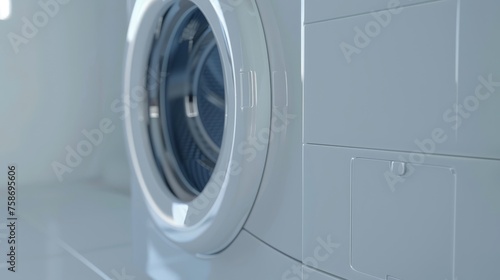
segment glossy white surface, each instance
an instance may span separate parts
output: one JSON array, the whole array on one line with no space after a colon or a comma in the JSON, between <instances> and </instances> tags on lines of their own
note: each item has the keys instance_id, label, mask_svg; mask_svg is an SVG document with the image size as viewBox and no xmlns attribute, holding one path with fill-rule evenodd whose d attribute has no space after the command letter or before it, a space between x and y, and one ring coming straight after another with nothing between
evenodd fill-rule
<instances>
[{"instance_id":1,"label":"glossy white surface","mask_svg":"<svg viewBox=\"0 0 500 280\"><path fill-rule=\"evenodd\" d=\"M358 27L363 29L369 23L376 22L370 14L305 25L305 63L304 138L306 143L393 150L411 151L419 150L414 141L428 135L438 125L443 113L456 101L455 61L456 39L456 20L457 3L453 1L440 1L403 8L399 14L392 16L392 21L384 28L379 30L379 35L371 38L359 52L345 56L341 47L343 42L357 48L355 43L357 35L353 28ZM449 150L449 146L439 145L439 152ZM426 17L426 23L422 24L422 17ZM326 32L333 36L325 36Z\"/></svg>"},{"instance_id":2,"label":"glossy white surface","mask_svg":"<svg viewBox=\"0 0 500 280\"><path fill-rule=\"evenodd\" d=\"M204 14L211 26L221 54L227 103L224 135L218 160L205 190L191 202L182 202L169 191L157 169L154 157L151 152L146 117L148 113L147 100L144 96L149 54L158 21L172 5L173 1L143 0L136 3L127 36L128 43L125 73L125 88L124 99L133 105L127 108L126 126L130 160L136 181L144 194L152 216L165 235L187 250L193 253L210 254L219 252L227 247L241 228L251 209L258 191L267 155L267 142L260 143L264 146L256 150L250 143L250 149L255 149L255 153L249 155L243 150L247 148L249 139L260 139L262 133L269 132L271 117L271 95L269 65L262 25L253 1L243 2L228 9L221 2L192 1Z\"/></svg>"},{"instance_id":3,"label":"glossy white surface","mask_svg":"<svg viewBox=\"0 0 500 280\"><path fill-rule=\"evenodd\" d=\"M500 47L500 34L494 31L500 26L500 20L490 13L499 9L497 1L453 1L449 0L417 4L401 8L398 12L383 11L376 16L371 13L313 23L305 25L304 96L304 138L306 143L391 150L424 152L431 153L496 159L500 158L500 133L496 126L500 119L497 109L500 104L499 92L500 70L500 59L496 50ZM431 137L435 129L443 131L446 136L445 142L430 148L418 144ZM476 20L483 17L489 21ZM427 20L422 24L423 16Z\"/></svg>"},{"instance_id":4,"label":"glossy white surface","mask_svg":"<svg viewBox=\"0 0 500 280\"><path fill-rule=\"evenodd\" d=\"M241 117L236 127L245 127L256 133L255 137L249 135L231 144L238 148L247 139L259 139L255 145L258 150L265 150L265 146L269 141L269 149L264 176L261 183L259 173L258 160L252 160L251 165L245 164L243 173L248 173L247 177L230 175L227 189L243 189L242 182L255 187L260 184L261 189L245 227L263 241L280 251L295 258L300 258L301 246L301 165L302 102L300 68L300 33L294 30L300 30L300 1L256 1L264 29L271 68L271 86L273 91L271 125L263 132L270 131L271 140L260 141L262 129L255 126L256 122L243 124ZM239 228L220 216L224 212L215 212L208 207L201 212L208 217L212 211L225 222L219 226L209 225L218 230L214 235L204 232L202 236L194 227L185 222L185 218L196 209L196 202L188 204L180 203L166 195L160 179L153 172L155 168L147 163L153 161L146 148L147 143L140 134L145 133L136 129L141 125L135 122L147 113L135 112L145 109L141 107L137 110L132 110L129 134L130 143L135 146L132 150L133 162L138 173L137 180L146 192L146 197L159 224L164 224L163 229L165 233L191 250L204 250L200 242L210 243L212 247L221 242L214 242L214 237L221 237L221 231L230 231ZM248 69L258 74L257 84L261 86L267 82L262 76L267 70L257 70L255 58L265 56L246 53L260 44L261 36L254 28L248 29L245 22L256 19L256 13L249 13L243 5L221 2L223 15L214 16L209 5L202 5L213 25L218 20L223 20L221 26L227 26L227 41L222 50L232 57L233 65L225 72L237 71L226 77L231 81L233 75L238 77L240 72ZM148 39L156 23L153 19L164 11L166 5L156 1L139 1L132 17L128 38L130 43L129 64L130 71L135 71L127 79L129 84L139 83L140 72L147 59ZM238 202L230 211L233 217L238 214L234 210L244 209L241 200L244 196L246 202L254 196L248 193L231 198L222 191L218 195L223 198L222 205ZM192 234L183 229L180 235L168 223L193 227ZM247 156L239 150L233 151L232 158L237 162L241 162L238 158ZM236 119L229 112L229 121ZM196 241L197 246L187 245ZM229 130L234 125L226 125ZM263 101L262 96L255 100ZM225 88L234 88L230 85ZM249 182L250 178L256 179Z\"/></svg>"},{"instance_id":5,"label":"glossy white surface","mask_svg":"<svg viewBox=\"0 0 500 280\"><path fill-rule=\"evenodd\" d=\"M408 158L411 154L396 152L314 145L305 145L304 181L309 187L304 189L304 222L303 261L308 265L347 279L384 279L387 274L397 279L418 280L425 274L425 278L433 280L476 277L493 280L499 274L493 264L500 261L499 249L500 223L497 218L500 214L500 189L498 189L500 161L432 155L425 156L425 164L412 164L398 183L391 186L385 174L390 171L390 161L397 161L401 156ZM317 256L317 251L324 243L321 239L332 244L330 253Z\"/></svg>"},{"instance_id":6,"label":"glossy white surface","mask_svg":"<svg viewBox=\"0 0 500 280\"><path fill-rule=\"evenodd\" d=\"M228 248L222 252L210 257L198 257L188 253L170 242L150 218L144 202L141 198L138 187L132 189L134 198L133 202L134 216L133 222L134 234L134 262L137 271L144 271L150 279L188 280L193 279L214 280L239 279L244 280L267 279L287 279L291 271L301 271L301 264L266 245L246 231L242 230Z\"/></svg>"},{"instance_id":7,"label":"glossy white surface","mask_svg":"<svg viewBox=\"0 0 500 280\"><path fill-rule=\"evenodd\" d=\"M500 17L494 16L495 12L500 10L499 2L494 0L484 0L479 2L472 0L460 0L460 31L458 40L460 44L458 73L459 89L457 94L458 104L464 107L466 114L460 117L461 124L455 137L457 149L466 155L480 157L500 159L500 131L496 124L500 123L500 115L497 110L500 106L500 56L497 52L500 48L500 35L497 31L500 25ZM474 106L474 101L470 102L471 98L476 95L476 90L487 98L480 100L477 108L465 106L466 101ZM483 81L491 79L496 84L493 88ZM452 120L451 125L456 124ZM476 110L466 110L472 108Z\"/></svg>"},{"instance_id":8,"label":"glossy white surface","mask_svg":"<svg viewBox=\"0 0 500 280\"><path fill-rule=\"evenodd\" d=\"M23 279L59 280L72 279L80 280L101 279L118 279L115 274L122 275L122 268L128 273L132 274L132 244L130 210L130 197L128 193L98 182L81 183L30 187L25 186L19 187L18 204L17 239L17 273L8 272L4 260L0 265L0 278L8 280ZM5 257L6 252L5 225L0 224L0 254ZM1 197L4 197L5 189L0 189ZM4 209L5 203L2 198L0 206ZM0 215L0 219L4 222L4 211Z\"/></svg>"},{"instance_id":9,"label":"glossy white surface","mask_svg":"<svg viewBox=\"0 0 500 280\"><path fill-rule=\"evenodd\" d=\"M301 9L299 1L279 0L264 0L258 2L266 35L271 66L271 71L276 76L273 80L273 106L272 137L270 142L266 167L257 198L245 227L249 231L263 241L280 251L299 260L301 255L302 221L302 176L301 172L302 160L302 86L300 69L300 17Z\"/></svg>"},{"instance_id":10,"label":"glossy white surface","mask_svg":"<svg viewBox=\"0 0 500 280\"><path fill-rule=\"evenodd\" d=\"M469 96L476 89L478 76L499 73L497 47L500 40L493 30L500 22L491 14L499 5L490 0L477 5L471 1L400 1L404 8L392 12L390 22L380 23L380 15L387 15L386 1L367 1L341 5L332 1L301 1L305 11L303 70L299 63L300 44L298 32L299 4L294 2L258 0L268 49L273 92L273 118L276 112L294 115L283 131L273 134L259 194L244 228L226 250L210 258L186 254L164 237L164 229L151 219L138 187L133 188L135 241L134 250L139 268L153 278L170 277L174 279L304 279L393 280L498 278L494 264L499 262L499 238L500 234L498 177L498 131L496 127L498 100L491 97L457 132L448 134L450 140L424 155L424 163L414 164L417 171L411 176L405 173L401 157L415 159L415 154L396 151L419 151L415 141L430 137L441 138L433 130L449 123L443 116L448 109ZM369 31L376 26L381 28L349 59L339 47L344 42L355 44L363 35L358 34L357 26ZM385 181L384 171L392 166L407 179L395 188ZM487 23L479 23L480 11L489 15ZM304 266L289 259L286 255L300 260ZM303 78L305 93L300 93ZM474 40L489 41L480 45ZM288 268L276 270L286 263Z\"/></svg>"},{"instance_id":11,"label":"glossy white surface","mask_svg":"<svg viewBox=\"0 0 500 280\"><path fill-rule=\"evenodd\" d=\"M365 5L338 4L338 9L326 9L336 5L336 1L304 0L306 23L304 29L304 121L303 252L301 260L311 272L316 269L349 280L401 279L405 280L430 279L498 279L500 223L497 218L500 214L499 200L500 138L499 122L500 58L497 51L500 45L499 20L492 14L500 9L498 1L449 0L439 1L387 1L400 3L405 7L395 10L380 10L384 1L366 1ZM323 273L316 273L314 278L323 279ZM324 254L325 244L329 244L328 254Z\"/></svg>"}]
</instances>

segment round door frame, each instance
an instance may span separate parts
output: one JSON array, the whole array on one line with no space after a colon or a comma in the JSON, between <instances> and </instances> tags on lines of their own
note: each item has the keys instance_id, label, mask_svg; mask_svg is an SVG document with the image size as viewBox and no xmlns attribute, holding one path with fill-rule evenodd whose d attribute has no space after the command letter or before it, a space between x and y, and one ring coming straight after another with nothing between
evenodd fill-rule
<instances>
[{"instance_id":1,"label":"round door frame","mask_svg":"<svg viewBox=\"0 0 500 280\"><path fill-rule=\"evenodd\" d=\"M138 0L134 8L127 36L127 49L126 53L124 101L126 105L125 121L130 161L152 218L165 236L189 252L201 254L214 254L226 248L240 231L250 212L259 189L266 162L271 122L271 87L268 55L263 28L255 1L177 0ZM220 153L213 173L207 185L200 195L190 202L184 202L174 196L166 185L156 165L149 138L148 129L149 111L146 84L150 52L159 21L176 1L189 1L196 5L204 15L212 28L219 50L224 76L226 95L226 111L224 132Z\"/></svg>"}]
</instances>

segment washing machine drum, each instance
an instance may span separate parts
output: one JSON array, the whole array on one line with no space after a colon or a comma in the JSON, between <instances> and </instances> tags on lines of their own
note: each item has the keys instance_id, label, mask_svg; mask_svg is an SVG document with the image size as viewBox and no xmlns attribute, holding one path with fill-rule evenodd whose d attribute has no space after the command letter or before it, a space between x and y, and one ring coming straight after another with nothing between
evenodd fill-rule
<instances>
[{"instance_id":1,"label":"washing machine drum","mask_svg":"<svg viewBox=\"0 0 500 280\"><path fill-rule=\"evenodd\" d=\"M156 225L169 238L192 253L210 254L218 252L227 247L240 230L251 209L261 181L267 154L267 140L262 141L262 135L269 135L271 114L271 94L267 52L262 26L256 5L253 1L232 2L197 0L145 0L136 2L132 16L127 37L128 43L125 84L126 124L131 160L136 178Z\"/></svg>"}]
</instances>

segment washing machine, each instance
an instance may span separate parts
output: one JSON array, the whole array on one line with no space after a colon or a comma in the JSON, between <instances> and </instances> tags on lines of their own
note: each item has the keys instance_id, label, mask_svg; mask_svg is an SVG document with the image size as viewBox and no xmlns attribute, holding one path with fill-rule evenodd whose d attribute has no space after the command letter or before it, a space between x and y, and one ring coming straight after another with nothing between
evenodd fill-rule
<instances>
[{"instance_id":1,"label":"washing machine","mask_svg":"<svg viewBox=\"0 0 500 280\"><path fill-rule=\"evenodd\" d=\"M301 2L269 1L143 0L135 3L127 36L128 47L125 74L126 125L132 175L132 195L137 273L153 279L277 279L292 276L301 277L302 145L301 29Z\"/></svg>"},{"instance_id":2,"label":"washing machine","mask_svg":"<svg viewBox=\"0 0 500 280\"><path fill-rule=\"evenodd\" d=\"M347 2L336 0L138 0L134 6L127 37L127 54L125 72L125 119L132 179L135 273L141 279L413 280L497 279L495 264L500 262L500 171L499 121L500 91L499 18L494 15L500 7L495 0L364 0Z\"/></svg>"}]
</instances>

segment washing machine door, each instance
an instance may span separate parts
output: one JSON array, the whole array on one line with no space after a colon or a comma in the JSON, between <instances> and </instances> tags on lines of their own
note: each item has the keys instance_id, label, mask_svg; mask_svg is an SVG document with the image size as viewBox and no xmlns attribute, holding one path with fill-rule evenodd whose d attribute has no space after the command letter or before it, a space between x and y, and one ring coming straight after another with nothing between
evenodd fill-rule
<instances>
[{"instance_id":1,"label":"washing machine door","mask_svg":"<svg viewBox=\"0 0 500 280\"><path fill-rule=\"evenodd\" d=\"M131 161L135 175L155 223L167 237L181 247L193 253L208 254L217 253L228 246L241 229L251 209L258 191L265 165L270 134L271 110L271 94L269 66L265 38L258 10L254 0L142 0L138 0L134 8L127 36L128 45L125 75L125 120Z\"/></svg>"}]
</instances>

